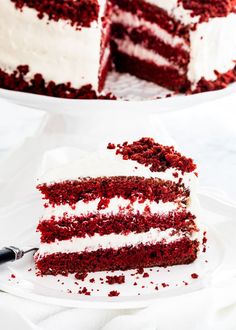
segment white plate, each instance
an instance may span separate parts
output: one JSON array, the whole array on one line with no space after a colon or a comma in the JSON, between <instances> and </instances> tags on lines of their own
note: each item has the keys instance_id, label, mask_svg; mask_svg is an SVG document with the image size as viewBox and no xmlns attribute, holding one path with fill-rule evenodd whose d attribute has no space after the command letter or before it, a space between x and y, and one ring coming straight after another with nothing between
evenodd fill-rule
<instances>
[{"instance_id":1,"label":"white plate","mask_svg":"<svg viewBox=\"0 0 236 330\"><path fill-rule=\"evenodd\" d=\"M80 115L91 116L94 112L98 110L103 114L107 114L112 111L129 112L134 114L139 113L155 113L165 111L172 111L181 109L226 96L236 92L236 83L231 84L227 88L222 90L191 95L176 95L166 98L165 96L172 92L154 84L136 78L127 74L121 75L115 73L111 73L108 80L106 90L115 92L114 93L121 98L117 100L87 100L65 99L45 96L7 90L5 89L0 89L0 97L4 98L14 103L41 110L46 110L53 114L68 114L77 116ZM123 100L130 100L128 102Z\"/></svg>"},{"instance_id":2,"label":"white plate","mask_svg":"<svg viewBox=\"0 0 236 330\"><path fill-rule=\"evenodd\" d=\"M98 308L116 309L117 308L138 308L147 306L156 299L183 294L207 286L211 281L216 270L222 263L225 250L224 243L220 240L220 235L216 233L213 225L217 215L216 203L212 212L204 211L204 218L208 227L208 240L206 253L201 253L197 261L189 265L175 266L174 267L145 269L149 276L144 278L142 274L136 274L135 270L123 272L108 272L92 273L88 275L84 282L75 279L73 274L68 277L55 276L40 277L35 275L33 259L32 255L14 263L9 263L0 267L0 289L15 295L41 302L71 307ZM0 218L2 224L1 233L1 237L4 237L4 245L14 244L19 246L26 245L37 245L38 237L35 233L35 228L39 218L42 213L42 207L40 199L36 196L32 196L32 198L24 202L12 206L1 211ZM110 285L106 283L106 276L120 275L125 274L125 284L120 284ZM86 287L91 293L90 297L79 293L80 288ZM108 292L116 290L121 294L117 297L108 297ZM190 275L196 272L199 276L198 279L193 279ZM95 279L95 283L90 282L91 277ZM162 283L170 285L164 288ZM159 291L155 290L157 284ZM16 278L11 278L13 273ZM138 285L133 285L135 281Z\"/></svg>"}]
</instances>

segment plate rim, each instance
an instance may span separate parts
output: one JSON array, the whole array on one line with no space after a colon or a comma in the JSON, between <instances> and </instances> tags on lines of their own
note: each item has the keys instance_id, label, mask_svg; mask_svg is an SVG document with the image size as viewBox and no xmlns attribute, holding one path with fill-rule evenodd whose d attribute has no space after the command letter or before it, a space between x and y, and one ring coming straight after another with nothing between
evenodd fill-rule
<instances>
[{"instance_id":1,"label":"plate rim","mask_svg":"<svg viewBox=\"0 0 236 330\"><path fill-rule=\"evenodd\" d=\"M17 104L25 107L29 109L45 111L51 114L57 115L60 114L72 116L79 116L84 115L86 116L98 108L99 108L100 113L106 113L113 111L126 112L146 114L154 114L177 111L206 102L222 98L236 92L236 81L225 88L220 90L210 91L187 95L183 94L177 94L172 97L168 97L152 100L142 100L138 101L132 100L129 101L125 100L94 100L68 99L22 92L0 88L0 97L14 104ZM28 99L26 103L24 99ZM63 108L58 108L63 105Z\"/></svg>"}]
</instances>

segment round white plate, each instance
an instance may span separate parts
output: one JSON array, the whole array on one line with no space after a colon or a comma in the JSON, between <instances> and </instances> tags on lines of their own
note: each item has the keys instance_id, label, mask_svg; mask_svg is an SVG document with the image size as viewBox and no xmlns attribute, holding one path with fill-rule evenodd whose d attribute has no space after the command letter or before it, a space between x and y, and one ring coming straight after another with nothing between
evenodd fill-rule
<instances>
[{"instance_id":1,"label":"round white plate","mask_svg":"<svg viewBox=\"0 0 236 330\"><path fill-rule=\"evenodd\" d=\"M182 294L205 287L211 282L214 272L222 263L225 249L224 244L210 223L214 223L217 210L214 212L204 212L207 226L208 227L207 234L208 239L206 252L200 254L199 258L192 264L162 268L157 267L145 269L143 274L138 274L137 270L91 273L86 277L84 281L78 280L72 275L67 277L59 276L46 276L44 277L36 276L34 267L33 256L30 255L19 261L13 263L9 263L0 267L0 289L15 295L41 302L69 307L102 308L112 309L121 308L138 308L147 306L156 299ZM38 237L35 231L38 220L42 213L41 200L37 197L33 196L24 203L13 206L0 212L1 227L2 225L1 234L5 245L15 244L17 246L37 246L38 242ZM108 276L121 275L125 275L125 283L111 285L106 282ZM120 293L118 297L108 297L109 291L117 291ZM91 295L86 295L82 293L84 286ZM191 275L196 273L199 276L196 280Z\"/></svg>"},{"instance_id":2,"label":"round white plate","mask_svg":"<svg viewBox=\"0 0 236 330\"><path fill-rule=\"evenodd\" d=\"M139 112L154 113L165 111L172 111L181 109L226 96L236 92L236 83L230 85L225 89L217 91L203 93L192 95L178 95L157 85L150 83L127 74L119 74L114 72L109 74L108 80L106 86L106 91L111 91L119 98L116 100L87 100L65 99L45 96L7 90L5 89L0 89L0 97L4 98L14 103L41 110L46 110L53 114L87 115L92 115L96 110L106 114L112 111L126 112L134 113L134 115ZM171 98L165 96L173 94Z\"/></svg>"}]
</instances>

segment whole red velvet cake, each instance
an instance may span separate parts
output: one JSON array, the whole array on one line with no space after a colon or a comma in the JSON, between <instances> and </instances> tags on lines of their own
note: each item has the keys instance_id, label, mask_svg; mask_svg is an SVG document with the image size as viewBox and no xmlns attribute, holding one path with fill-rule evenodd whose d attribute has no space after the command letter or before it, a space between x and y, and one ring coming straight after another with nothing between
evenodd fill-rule
<instances>
[{"instance_id":1,"label":"whole red velvet cake","mask_svg":"<svg viewBox=\"0 0 236 330\"><path fill-rule=\"evenodd\" d=\"M5 0L0 2L0 38L1 42L0 63L0 87L14 90L67 98L95 98L112 97L104 94L103 89L108 72L113 65L119 72L126 72L178 92L196 92L213 90L223 88L236 79L235 61L236 57L236 39L231 32L236 30L236 0L65 0L61 1L49 0Z\"/></svg>"},{"instance_id":2,"label":"whole red velvet cake","mask_svg":"<svg viewBox=\"0 0 236 330\"><path fill-rule=\"evenodd\" d=\"M198 220L198 205L195 193L195 186L197 179L196 166L191 159L186 157L175 151L174 147L163 146L150 138L143 138L138 141L116 145L111 143L102 151L85 155L80 159L69 164L49 171L40 180L38 187L45 201L45 212L39 223L37 228L41 238L40 247L35 257L36 265L40 275L51 275L90 272L108 270L124 270L133 268L159 266L168 266L192 263L197 257L202 239L202 233L199 229Z\"/></svg>"}]
</instances>

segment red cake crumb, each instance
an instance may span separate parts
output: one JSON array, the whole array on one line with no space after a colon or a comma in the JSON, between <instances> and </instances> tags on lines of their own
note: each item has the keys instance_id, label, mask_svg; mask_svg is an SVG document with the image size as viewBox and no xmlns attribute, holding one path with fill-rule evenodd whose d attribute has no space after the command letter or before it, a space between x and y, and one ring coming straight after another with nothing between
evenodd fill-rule
<instances>
[{"instance_id":1,"label":"red cake crumb","mask_svg":"<svg viewBox=\"0 0 236 330\"><path fill-rule=\"evenodd\" d=\"M95 283L95 279L93 278L89 280L91 283Z\"/></svg>"},{"instance_id":2,"label":"red cake crumb","mask_svg":"<svg viewBox=\"0 0 236 330\"><path fill-rule=\"evenodd\" d=\"M32 268L30 268L29 267L28 272L32 271Z\"/></svg>"},{"instance_id":3,"label":"red cake crumb","mask_svg":"<svg viewBox=\"0 0 236 330\"><path fill-rule=\"evenodd\" d=\"M86 272L82 273L77 273L74 275L76 279L84 281L85 278L87 277L88 273Z\"/></svg>"},{"instance_id":4,"label":"red cake crumb","mask_svg":"<svg viewBox=\"0 0 236 330\"><path fill-rule=\"evenodd\" d=\"M108 295L109 297L113 297L121 295L120 294L120 292L116 291L110 291Z\"/></svg>"},{"instance_id":5,"label":"red cake crumb","mask_svg":"<svg viewBox=\"0 0 236 330\"><path fill-rule=\"evenodd\" d=\"M199 81L195 90L194 91L190 90L187 92L190 94L198 93L202 92L206 92L210 91L219 90L225 88L231 83L236 81L236 66L232 69L225 73L220 73L216 71L215 72L216 76L217 76L216 80L212 81L209 81L204 78L203 78Z\"/></svg>"},{"instance_id":6,"label":"red cake crumb","mask_svg":"<svg viewBox=\"0 0 236 330\"><path fill-rule=\"evenodd\" d=\"M108 144L107 149L115 149L115 144L109 143Z\"/></svg>"},{"instance_id":7,"label":"red cake crumb","mask_svg":"<svg viewBox=\"0 0 236 330\"><path fill-rule=\"evenodd\" d=\"M144 270L145 269L141 267L137 269L136 274L143 274Z\"/></svg>"},{"instance_id":8,"label":"red cake crumb","mask_svg":"<svg viewBox=\"0 0 236 330\"><path fill-rule=\"evenodd\" d=\"M198 274L194 273L192 273L191 276L193 279L196 279L200 276Z\"/></svg>"},{"instance_id":9,"label":"red cake crumb","mask_svg":"<svg viewBox=\"0 0 236 330\"><path fill-rule=\"evenodd\" d=\"M143 278L145 278L149 277L149 275L146 271L143 275Z\"/></svg>"},{"instance_id":10,"label":"red cake crumb","mask_svg":"<svg viewBox=\"0 0 236 330\"><path fill-rule=\"evenodd\" d=\"M161 284L163 288L168 287L169 287L169 284L165 283L163 283Z\"/></svg>"},{"instance_id":11,"label":"red cake crumb","mask_svg":"<svg viewBox=\"0 0 236 330\"><path fill-rule=\"evenodd\" d=\"M203 241L202 239L203 248L202 252L205 253L206 251L206 242L207 244L206 230L203 234Z\"/></svg>"},{"instance_id":12,"label":"red cake crumb","mask_svg":"<svg viewBox=\"0 0 236 330\"><path fill-rule=\"evenodd\" d=\"M136 286L137 286L137 282L134 282L133 285Z\"/></svg>"},{"instance_id":13,"label":"red cake crumb","mask_svg":"<svg viewBox=\"0 0 236 330\"><path fill-rule=\"evenodd\" d=\"M188 284L188 282L184 281L183 282L186 287Z\"/></svg>"},{"instance_id":14,"label":"red cake crumb","mask_svg":"<svg viewBox=\"0 0 236 330\"><path fill-rule=\"evenodd\" d=\"M14 279L16 278L16 275L15 274L11 274L11 278Z\"/></svg>"},{"instance_id":15,"label":"red cake crumb","mask_svg":"<svg viewBox=\"0 0 236 330\"><path fill-rule=\"evenodd\" d=\"M121 284L125 283L125 276L123 275L119 275L121 276L106 276L106 283L108 283L110 285L117 284Z\"/></svg>"},{"instance_id":16,"label":"red cake crumb","mask_svg":"<svg viewBox=\"0 0 236 330\"><path fill-rule=\"evenodd\" d=\"M205 1L194 0L188 1L190 0L179 0L179 3L181 3L185 9L193 11L192 12L192 16L195 15L200 15L201 17L201 21L208 21L210 17L224 17L228 15L231 12L235 10L235 0L203 0Z\"/></svg>"},{"instance_id":17,"label":"red cake crumb","mask_svg":"<svg viewBox=\"0 0 236 330\"><path fill-rule=\"evenodd\" d=\"M158 286L155 286L155 290L159 290Z\"/></svg>"},{"instance_id":18,"label":"red cake crumb","mask_svg":"<svg viewBox=\"0 0 236 330\"><path fill-rule=\"evenodd\" d=\"M37 10L38 14L38 18L41 19L46 15L47 19L57 21L61 19L66 20L71 22L71 25L81 26L85 27L89 27L93 21L98 19L99 10L99 6L97 0L81 0L77 1L71 0L56 1L46 0L10 0L15 3L16 8L22 10L24 6Z\"/></svg>"},{"instance_id":19,"label":"red cake crumb","mask_svg":"<svg viewBox=\"0 0 236 330\"><path fill-rule=\"evenodd\" d=\"M85 286L83 289L78 291L79 294L83 294L87 296L90 296L91 294Z\"/></svg>"},{"instance_id":20,"label":"red cake crumb","mask_svg":"<svg viewBox=\"0 0 236 330\"><path fill-rule=\"evenodd\" d=\"M122 155L124 160L128 159L132 160L149 167L151 172L156 172L165 171L166 169L174 167L182 172L193 172L196 168L196 166L191 158L187 158L176 151L173 146L164 146L160 144L155 142L153 138L143 138L138 141L136 141L130 144L124 143L122 145L118 145L116 153Z\"/></svg>"}]
</instances>

